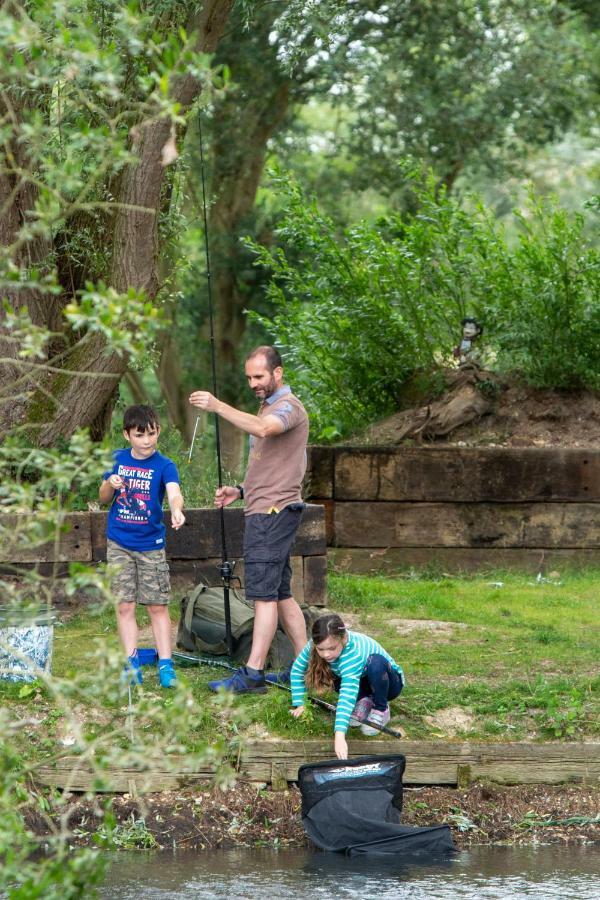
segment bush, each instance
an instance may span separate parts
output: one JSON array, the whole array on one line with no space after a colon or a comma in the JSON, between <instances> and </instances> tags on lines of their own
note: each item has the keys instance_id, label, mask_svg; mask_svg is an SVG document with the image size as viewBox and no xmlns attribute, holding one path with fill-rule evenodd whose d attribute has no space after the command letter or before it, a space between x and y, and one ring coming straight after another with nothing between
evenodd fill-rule
<instances>
[{"instance_id":1,"label":"bush","mask_svg":"<svg viewBox=\"0 0 600 900\"><path fill-rule=\"evenodd\" d=\"M511 249L503 229L479 203L469 210L437 190L431 180L418 188L418 212L389 216L373 224L363 222L338 233L332 221L321 215L315 202L307 202L296 185L279 177L277 183L287 200L287 210L279 230L280 246L275 250L253 245L259 261L273 272L268 292L274 311L271 316L256 316L285 350L287 370L295 389L310 408L314 437L320 441L342 436L396 410L403 388L417 371L429 372L452 363L451 349L459 342L462 317L475 314L485 326L481 347L499 371L517 373L533 386L567 388L600 387L597 352L600 343L599 268L597 254L583 245L583 216L571 216L550 204L531 203L527 211L517 216L520 232L517 248Z\"/></svg>"}]
</instances>

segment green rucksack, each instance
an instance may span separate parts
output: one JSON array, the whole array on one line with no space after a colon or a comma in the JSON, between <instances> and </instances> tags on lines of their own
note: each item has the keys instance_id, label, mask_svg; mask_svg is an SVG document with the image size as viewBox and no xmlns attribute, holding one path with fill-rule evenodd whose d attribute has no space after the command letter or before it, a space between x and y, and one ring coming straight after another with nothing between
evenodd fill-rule
<instances>
[{"instance_id":1,"label":"green rucksack","mask_svg":"<svg viewBox=\"0 0 600 900\"><path fill-rule=\"evenodd\" d=\"M224 617L224 594L222 586L210 587L203 583L198 583L181 601L181 609L176 643L178 648L196 654L226 655L228 653ZM231 625L234 648L234 659L243 662L247 660L251 648L254 619L254 607L252 601L247 601L242 590L230 588L229 592ZM284 631L278 626L267 660L267 668L284 668L292 663L294 657L292 645ZM307 611L303 612L307 619Z\"/></svg>"}]
</instances>

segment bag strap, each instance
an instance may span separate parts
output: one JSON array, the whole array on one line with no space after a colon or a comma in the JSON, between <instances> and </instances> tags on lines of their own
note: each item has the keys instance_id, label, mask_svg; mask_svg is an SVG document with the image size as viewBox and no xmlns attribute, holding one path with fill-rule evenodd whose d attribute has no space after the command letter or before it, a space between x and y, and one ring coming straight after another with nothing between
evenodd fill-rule
<instances>
[{"instance_id":1,"label":"bag strap","mask_svg":"<svg viewBox=\"0 0 600 900\"><path fill-rule=\"evenodd\" d=\"M188 633L192 634L192 622L194 613L195 603L198 597L207 590L207 585L203 582L199 582L199 584L192 590L187 603L184 616L184 626Z\"/></svg>"}]
</instances>

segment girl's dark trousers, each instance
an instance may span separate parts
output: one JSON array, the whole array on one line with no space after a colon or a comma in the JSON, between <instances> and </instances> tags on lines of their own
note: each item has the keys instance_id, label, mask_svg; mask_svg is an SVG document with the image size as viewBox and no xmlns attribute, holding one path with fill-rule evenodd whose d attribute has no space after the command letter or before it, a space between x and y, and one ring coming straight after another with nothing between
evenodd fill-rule
<instances>
[{"instance_id":1,"label":"girl's dark trousers","mask_svg":"<svg viewBox=\"0 0 600 900\"><path fill-rule=\"evenodd\" d=\"M374 654L368 657L365 669L361 678L357 700L371 695L374 709L384 711L389 701L394 699L400 694L403 685L400 675L392 666L386 658L379 654Z\"/></svg>"},{"instance_id":2,"label":"girl's dark trousers","mask_svg":"<svg viewBox=\"0 0 600 900\"><path fill-rule=\"evenodd\" d=\"M403 687L401 677L385 657L380 654L372 654L367 659L366 665L360 680L357 701L365 697L372 697L374 709L384 711L389 701L395 699L401 692ZM335 690L339 692L341 681L337 677L334 684Z\"/></svg>"}]
</instances>

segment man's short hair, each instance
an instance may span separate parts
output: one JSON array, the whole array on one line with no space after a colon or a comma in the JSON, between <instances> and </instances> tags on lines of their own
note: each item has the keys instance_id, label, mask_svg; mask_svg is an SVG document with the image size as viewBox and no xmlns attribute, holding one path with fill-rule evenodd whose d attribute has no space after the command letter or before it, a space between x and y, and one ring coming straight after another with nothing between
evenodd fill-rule
<instances>
[{"instance_id":1,"label":"man's short hair","mask_svg":"<svg viewBox=\"0 0 600 900\"><path fill-rule=\"evenodd\" d=\"M282 367L283 364L281 356L279 352L274 346L264 345L256 348L249 353L246 358L246 362L258 356L264 356L266 361L267 367L270 373L272 373L276 367Z\"/></svg>"},{"instance_id":2,"label":"man's short hair","mask_svg":"<svg viewBox=\"0 0 600 900\"><path fill-rule=\"evenodd\" d=\"M159 428L160 425L157 413L152 406L146 405L132 405L125 410L123 420L123 430L127 432L133 429L144 431L150 428Z\"/></svg>"}]
</instances>

